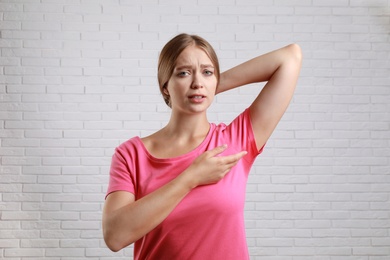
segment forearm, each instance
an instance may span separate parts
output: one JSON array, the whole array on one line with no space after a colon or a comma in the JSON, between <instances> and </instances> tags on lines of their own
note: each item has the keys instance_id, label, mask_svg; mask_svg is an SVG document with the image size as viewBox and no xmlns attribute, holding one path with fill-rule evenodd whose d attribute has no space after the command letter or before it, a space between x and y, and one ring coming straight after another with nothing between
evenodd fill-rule
<instances>
[{"instance_id":1,"label":"forearm","mask_svg":"<svg viewBox=\"0 0 390 260\"><path fill-rule=\"evenodd\" d=\"M131 244L144 236L158 225L164 221L166 217L170 214L182 199L194 188L198 186L214 184L221 180L230 170L247 152L244 151L234 154L223 156L216 156L225 151L227 145L222 145L211 150L204 152L194 160L190 166L174 179L158 189L144 197L136 201L133 195L126 192L116 192L108 196L103 211L103 227L104 239L108 247L113 251L117 251Z\"/></svg>"},{"instance_id":2,"label":"forearm","mask_svg":"<svg viewBox=\"0 0 390 260\"><path fill-rule=\"evenodd\" d=\"M162 222L172 211L183 198L189 193L193 186L185 174L181 174L175 179L158 189L144 197L107 214L104 214L103 218L104 234L105 240L109 248L114 251L117 251L133 243L145 235Z\"/></svg>"},{"instance_id":3,"label":"forearm","mask_svg":"<svg viewBox=\"0 0 390 260\"><path fill-rule=\"evenodd\" d=\"M271 52L261 55L232 68L222 73L220 79L217 89L217 94L234 88L253 83L263 82L270 80L275 72L285 63L288 63L291 59L295 59L295 50L297 46L294 44L289 45Z\"/></svg>"}]
</instances>

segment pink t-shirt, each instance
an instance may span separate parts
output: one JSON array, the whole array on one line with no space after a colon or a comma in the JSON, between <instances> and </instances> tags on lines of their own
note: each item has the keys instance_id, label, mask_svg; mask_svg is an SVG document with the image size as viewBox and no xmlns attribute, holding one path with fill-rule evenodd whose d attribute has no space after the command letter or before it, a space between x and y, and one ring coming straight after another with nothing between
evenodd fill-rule
<instances>
[{"instance_id":1,"label":"pink t-shirt","mask_svg":"<svg viewBox=\"0 0 390 260\"><path fill-rule=\"evenodd\" d=\"M118 146L112 159L109 185L107 194L117 191L127 191L133 193L137 200L164 185L176 177L188 167L202 153L224 144L229 146L221 155L227 155L239 152L244 150L248 152L224 178L216 184L196 187L184 198L163 222L142 238L135 242L134 249L134 259L159 259L209 259L240 260L249 259L244 224L244 212L245 194L247 179L250 169L256 157L263 150L257 151L248 108L228 125L222 124L210 124L210 131L202 143L194 150L186 154L174 158L164 159L154 157L147 151L139 137L135 137Z\"/></svg>"}]
</instances>

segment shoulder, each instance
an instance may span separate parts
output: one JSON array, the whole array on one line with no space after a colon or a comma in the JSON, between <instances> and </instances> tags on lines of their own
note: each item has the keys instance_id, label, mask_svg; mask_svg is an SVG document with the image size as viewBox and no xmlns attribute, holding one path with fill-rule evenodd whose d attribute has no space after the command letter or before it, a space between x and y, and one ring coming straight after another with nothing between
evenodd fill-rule
<instances>
[{"instance_id":1,"label":"shoulder","mask_svg":"<svg viewBox=\"0 0 390 260\"><path fill-rule=\"evenodd\" d=\"M139 149L142 144L140 137L136 136L135 136L123 142L115 148L115 152L116 154L120 154L123 156L131 154L135 152Z\"/></svg>"},{"instance_id":2,"label":"shoulder","mask_svg":"<svg viewBox=\"0 0 390 260\"><path fill-rule=\"evenodd\" d=\"M261 150L262 149L258 150L255 142L255 138L251 121L250 112L248 108L247 108L234 118L228 125L220 124L217 127L221 133L220 137L224 138L225 142L238 149L239 150L244 150L248 152L250 156L254 157L258 155Z\"/></svg>"},{"instance_id":3,"label":"shoulder","mask_svg":"<svg viewBox=\"0 0 390 260\"><path fill-rule=\"evenodd\" d=\"M226 133L224 134L230 133L234 133L238 131L240 132L245 131L251 130L251 121L250 116L249 109L247 108L239 114L233 115L233 119L231 121L216 123L211 123L212 127L211 130L214 130L214 134L221 133Z\"/></svg>"},{"instance_id":4,"label":"shoulder","mask_svg":"<svg viewBox=\"0 0 390 260\"><path fill-rule=\"evenodd\" d=\"M251 122L250 117L250 113L249 108L246 108L246 109L234 117L232 121L231 121L226 125L225 123L221 123L216 126L219 128L233 130L233 131L239 129L243 127L247 127L250 122Z\"/></svg>"},{"instance_id":5,"label":"shoulder","mask_svg":"<svg viewBox=\"0 0 390 260\"><path fill-rule=\"evenodd\" d=\"M123 142L118 146L117 145L117 149L121 149L132 146L136 146L140 144L139 143L140 137L136 136L133 137Z\"/></svg>"}]
</instances>

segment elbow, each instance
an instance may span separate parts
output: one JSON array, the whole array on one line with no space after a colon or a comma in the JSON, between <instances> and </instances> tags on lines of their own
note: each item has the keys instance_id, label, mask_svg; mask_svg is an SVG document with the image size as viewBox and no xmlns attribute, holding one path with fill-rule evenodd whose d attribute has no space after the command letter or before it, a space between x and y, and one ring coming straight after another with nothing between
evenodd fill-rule
<instances>
[{"instance_id":1,"label":"elbow","mask_svg":"<svg viewBox=\"0 0 390 260\"><path fill-rule=\"evenodd\" d=\"M301 63L302 59L302 50L300 46L298 44L294 43L287 46L287 47L292 58L296 61L300 63Z\"/></svg>"},{"instance_id":2,"label":"elbow","mask_svg":"<svg viewBox=\"0 0 390 260\"><path fill-rule=\"evenodd\" d=\"M117 252L121 250L123 248L117 247L116 246L111 244L106 241L106 244L109 249L113 252Z\"/></svg>"},{"instance_id":3,"label":"elbow","mask_svg":"<svg viewBox=\"0 0 390 260\"><path fill-rule=\"evenodd\" d=\"M116 241L115 237L111 236L108 232L103 231L103 233L104 241L107 247L113 252L117 252L121 250L123 248L118 241Z\"/></svg>"},{"instance_id":4,"label":"elbow","mask_svg":"<svg viewBox=\"0 0 390 260\"><path fill-rule=\"evenodd\" d=\"M108 242L108 241L105 240L106 244L107 247L113 252L117 252L121 250L122 248L117 246L113 244Z\"/></svg>"},{"instance_id":5,"label":"elbow","mask_svg":"<svg viewBox=\"0 0 390 260\"><path fill-rule=\"evenodd\" d=\"M103 235L104 241L107 247L113 252L117 252L126 247L132 244L135 241L129 240L125 240L120 238L120 235L116 234L114 233L116 232L110 231L108 230L103 228Z\"/></svg>"}]
</instances>

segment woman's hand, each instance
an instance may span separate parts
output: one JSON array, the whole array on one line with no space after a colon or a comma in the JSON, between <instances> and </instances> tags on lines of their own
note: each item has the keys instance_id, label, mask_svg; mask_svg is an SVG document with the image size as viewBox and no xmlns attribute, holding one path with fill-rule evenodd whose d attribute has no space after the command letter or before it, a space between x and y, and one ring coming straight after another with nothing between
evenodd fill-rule
<instances>
[{"instance_id":1,"label":"woman's hand","mask_svg":"<svg viewBox=\"0 0 390 260\"><path fill-rule=\"evenodd\" d=\"M182 174L190 177L190 187L193 188L197 186L204 185L213 184L218 182L230 171L232 167L236 165L241 158L247 154L246 150L238 153L230 155L224 156L217 156L227 149L227 145L223 145L210 150L205 152L198 157Z\"/></svg>"}]
</instances>

